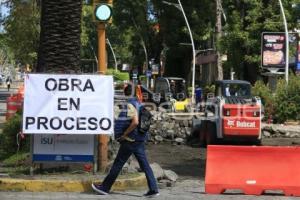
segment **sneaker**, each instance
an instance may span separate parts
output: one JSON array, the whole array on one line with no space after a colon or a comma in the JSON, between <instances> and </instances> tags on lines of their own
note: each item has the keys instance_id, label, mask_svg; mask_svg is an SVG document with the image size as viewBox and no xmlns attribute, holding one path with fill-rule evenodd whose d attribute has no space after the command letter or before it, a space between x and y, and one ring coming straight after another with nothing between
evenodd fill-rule
<instances>
[{"instance_id":1,"label":"sneaker","mask_svg":"<svg viewBox=\"0 0 300 200\"><path fill-rule=\"evenodd\" d=\"M103 188L102 185L94 183L91 184L93 185L91 185L94 191L98 193L99 194L104 195L108 195L108 191L107 193Z\"/></svg>"},{"instance_id":2,"label":"sneaker","mask_svg":"<svg viewBox=\"0 0 300 200\"><path fill-rule=\"evenodd\" d=\"M142 196L149 198L153 198L159 196L159 192L155 191L148 191L147 193Z\"/></svg>"}]
</instances>

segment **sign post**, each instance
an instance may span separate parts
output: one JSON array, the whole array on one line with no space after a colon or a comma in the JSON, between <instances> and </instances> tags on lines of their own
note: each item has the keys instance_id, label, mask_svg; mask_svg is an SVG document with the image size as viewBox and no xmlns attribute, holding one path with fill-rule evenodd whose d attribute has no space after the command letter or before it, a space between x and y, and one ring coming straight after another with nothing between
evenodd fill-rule
<instances>
[{"instance_id":1,"label":"sign post","mask_svg":"<svg viewBox=\"0 0 300 200\"><path fill-rule=\"evenodd\" d=\"M297 50L296 63L296 67L295 71L297 75L300 75L300 41L298 40L297 46ZM299 33L297 33L298 39L299 37Z\"/></svg>"}]
</instances>

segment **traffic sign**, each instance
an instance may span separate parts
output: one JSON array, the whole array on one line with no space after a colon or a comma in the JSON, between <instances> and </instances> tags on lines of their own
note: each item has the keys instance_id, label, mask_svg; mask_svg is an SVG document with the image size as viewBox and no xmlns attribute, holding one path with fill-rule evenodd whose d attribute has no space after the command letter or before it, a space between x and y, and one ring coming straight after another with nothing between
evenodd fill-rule
<instances>
[{"instance_id":1,"label":"traffic sign","mask_svg":"<svg viewBox=\"0 0 300 200\"><path fill-rule=\"evenodd\" d=\"M151 77L152 75L152 71L150 70L146 70L146 75L147 77Z\"/></svg>"}]
</instances>

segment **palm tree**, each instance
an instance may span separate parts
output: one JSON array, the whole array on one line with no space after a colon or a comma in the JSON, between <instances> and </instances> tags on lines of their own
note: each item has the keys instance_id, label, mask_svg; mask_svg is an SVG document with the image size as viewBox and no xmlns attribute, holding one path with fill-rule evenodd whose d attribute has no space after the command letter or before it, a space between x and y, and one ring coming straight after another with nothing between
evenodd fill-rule
<instances>
[{"instance_id":1,"label":"palm tree","mask_svg":"<svg viewBox=\"0 0 300 200\"><path fill-rule=\"evenodd\" d=\"M41 11L41 24L40 43L38 55L38 59L37 72L41 72L72 73L76 73L80 72L80 42L81 20L82 4L82 0L42 0Z\"/></svg>"}]
</instances>

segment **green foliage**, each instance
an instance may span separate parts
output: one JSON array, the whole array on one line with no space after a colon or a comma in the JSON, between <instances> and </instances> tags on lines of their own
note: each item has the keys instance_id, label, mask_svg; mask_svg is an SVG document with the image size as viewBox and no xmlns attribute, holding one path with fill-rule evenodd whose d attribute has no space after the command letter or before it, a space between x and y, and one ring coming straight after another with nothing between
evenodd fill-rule
<instances>
[{"instance_id":1,"label":"green foliage","mask_svg":"<svg viewBox=\"0 0 300 200\"><path fill-rule=\"evenodd\" d=\"M182 45L183 43L190 44L191 42L190 36L182 12L174 6L165 4L160 0L152 0L156 11L157 20L160 25L160 31L157 37L161 38L163 46L165 53L166 59L165 76L174 76L186 78L188 84L190 83L189 79L191 75L192 49L190 45ZM203 0L198 0L196 1L181 1L184 10L192 32L196 49L199 50L214 48L213 42L215 26L215 1ZM169 1L175 3L179 3L176 1ZM157 57L159 61L159 53Z\"/></svg>"},{"instance_id":2,"label":"green foliage","mask_svg":"<svg viewBox=\"0 0 300 200\"><path fill-rule=\"evenodd\" d=\"M237 75L238 79L246 79L253 83L256 81L259 74L259 69L261 58L260 56L261 52L261 33L270 31L277 32L283 32L284 30L278 0L267 0L263 1L259 0L227 0L223 2L223 7L226 12L227 20L224 29L225 34L222 39L220 46L224 54L227 54L228 58L224 65L225 69L225 74L229 74L230 68L233 68ZM299 20L299 13L293 11L292 4L300 0L282 0L289 27L289 31L300 25L297 22L297 17Z\"/></svg>"},{"instance_id":3,"label":"green foliage","mask_svg":"<svg viewBox=\"0 0 300 200\"><path fill-rule=\"evenodd\" d=\"M284 80L280 80L277 86L275 99L274 108L274 120L279 123L283 123L287 120L300 120L300 78L295 76L291 76L289 82L288 86L287 86L285 81Z\"/></svg>"},{"instance_id":4,"label":"green foliage","mask_svg":"<svg viewBox=\"0 0 300 200\"><path fill-rule=\"evenodd\" d=\"M93 15L94 11L93 12L93 7L89 5L83 5L82 11L81 30L81 58L84 59L95 59L95 57L97 53L97 34L95 24L92 19L93 19Z\"/></svg>"},{"instance_id":5,"label":"green foliage","mask_svg":"<svg viewBox=\"0 0 300 200\"><path fill-rule=\"evenodd\" d=\"M134 67L139 67L139 70L144 65L146 60L150 58L156 57L158 56L154 54L160 54L160 50L159 46L163 43L157 41L157 37L153 30L153 25L156 20L154 19L150 19L148 15L148 11L150 12L152 8L148 0L130 0L132 1L114 0L114 8L113 25L108 28L108 34L112 35L109 39L111 40L112 46L116 48L116 52L117 56L121 58L123 63L126 62L130 64Z\"/></svg>"},{"instance_id":6,"label":"green foliage","mask_svg":"<svg viewBox=\"0 0 300 200\"><path fill-rule=\"evenodd\" d=\"M8 17L4 21L4 27L5 31L4 33L5 41L7 46L13 54L15 60L23 64L29 64L33 65L37 59L37 53L39 41L39 37L40 27L39 28L40 15L39 6L37 5L37 1L33 0L25 1L10 0L10 13Z\"/></svg>"},{"instance_id":7,"label":"green foliage","mask_svg":"<svg viewBox=\"0 0 300 200\"><path fill-rule=\"evenodd\" d=\"M262 100L264 107L265 115L265 119L272 118L275 123L283 123L288 120L300 120L300 78L295 75L290 76L289 84L287 86L285 80L279 80L277 86L276 90L273 95L271 91L262 81L257 81L252 89L252 94L255 96L259 96Z\"/></svg>"},{"instance_id":8,"label":"green foliage","mask_svg":"<svg viewBox=\"0 0 300 200\"><path fill-rule=\"evenodd\" d=\"M265 85L262 81L257 81L253 87L252 88L252 94L253 96L257 96L261 98L263 106L264 113L265 115L265 119L267 119L272 116L274 115L274 96L272 93L272 92L268 86L269 85Z\"/></svg>"},{"instance_id":9,"label":"green foliage","mask_svg":"<svg viewBox=\"0 0 300 200\"><path fill-rule=\"evenodd\" d=\"M30 153L26 152L21 152L14 154L9 157L6 159L2 161L2 164L7 167L12 166L16 166L16 165L24 163L30 156Z\"/></svg>"},{"instance_id":10,"label":"green foliage","mask_svg":"<svg viewBox=\"0 0 300 200\"><path fill-rule=\"evenodd\" d=\"M114 9L113 24L107 24L107 36L111 43L119 63L128 63L135 67L141 68L148 59L155 58L157 63L162 58L166 60L165 76L191 77L191 67L192 54L190 45L180 45L191 42L184 18L180 10L174 6L165 4L160 0L114 0L113 11ZM228 58L224 65L225 74L229 75L230 69L233 68L238 78L250 80L253 84L259 74L260 57L261 33L268 31L283 31L282 19L279 7L278 0L222 0L222 6L227 18L226 22L222 19L223 33L222 41L215 45L215 30L216 14L215 1L205 0L192 0L181 2L190 25L194 39L196 49L221 49ZM15 59L23 63L33 64L36 60L39 41L40 23L40 9L35 0L22 1L18 0L9 0L10 12L4 23L4 39L0 38L0 43L5 43L8 48L1 48L13 55ZM95 60L97 53L97 33L95 24L92 19L93 9L92 5L84 5L82 10L81 31L81 58ZM294 3L299 4L299 0L282 0L288 22L289 30L300 27L297 21L300 17L299 9L291 8ZM114 61L111 52L107 47L109 67ZM176 0L172 0L169 2L178 3ZM154 28L158 25L159 29Z\"/></svg>"},{"instance_id":11,"label":"green foliage","mask_svg":"<svg viewBox=\"0 0 300 200\"><path fill-rule=\"evenodd\" d=\"M118 80L122 81L129 80L129 74L126 72L120 72L119 70L109 69L108 69L106 73L106 75L112 75Z\"/></svg>"},{"instance_id":12,"label":"green foliage","mask_svg":"<svg viewBox=\"0 0 300 200\"><path fill-rule=\"evenodd\" d=\"M4 126L3 131L0 135L0 159L3 159L16 153L18 148L17 141L17 134L19 134L21 130L21 123L22 117L20 113L16 113L15 115L6 122ZM29 138L27 135L24 141L23 139L20 144L20 147L19 151L29 151Z\"/></svg>"},{"instance_id":13,"label":"green foliage","mask_svg":"<svg viewBox=\"0 0 300 200\"><path fill-rule=\"evenodd\" d=\"M209 93L213 93L214 95L215 91L215 86L213 83L212 85L208 85L204 87L203 93L203 97L206 98L207 98L207 97Z\"/></svg>"},{"instance_id":14,"label":"green foliage","mask_svg":"<svg viewBox=\"0 0 300 200\"><path fill-rule=\"evenodd\" d=\"M133 64L132 60L136 57L138 57L138 55L134 55L132 50L131 48L134 42L140 44L139 39L137 41L133 40L136 31L131 27L129 25L127 29L123 29L119 27L114 24L111 24L107 29L107 34L110 41L113 49L114 49L117 59L118 60L122 62L120 63L126 63ZM108 63L112 64L110 66L114 65L113 56L112 57L112 53L108 48L108 55L109 61L108 59ZM144 54L140 55L140 59L145 59L145 58ZM140 45L138 49L142 51L142 47Z\"/></svg>"}]
</instances>

